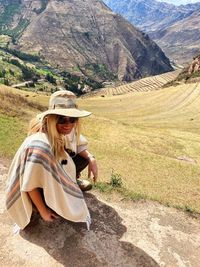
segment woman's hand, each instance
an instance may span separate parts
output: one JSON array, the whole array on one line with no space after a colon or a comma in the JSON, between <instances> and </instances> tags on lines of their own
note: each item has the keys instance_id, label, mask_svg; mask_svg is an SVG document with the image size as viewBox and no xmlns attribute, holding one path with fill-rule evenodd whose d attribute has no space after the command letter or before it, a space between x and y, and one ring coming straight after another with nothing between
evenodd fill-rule
<instances>
[{"instance_id":1,"label":"woman's hand","mask_svg":"<svg viewBox=\"0 0 200 267\"><path fill-rule=\"evenodd\" d=\"M94 183L96 182L98 175L98 170L97 163L95 158L91 157L92 158L89 158L88 173L88 178L91 178L91 175L93 175L92 180L93 178Z\"/></svg>"},{"instance_id":2,"label":"woman's hand","mask_svg":"<svg viewBox=\"0 0 200 267\"><path fill-rule=\"evenodd\" d=\"M40 210L40 215L44 221L49 222L51 222L55 219L60 217L54 212L50 209L48 208L45 209L41 211Z\"/></svg>"},{"instance_id":3,"label":"woman's hand","mask_svg":"<svg viewBox=\"0 0 200 267\"><path fill-rule=\"evenodd\" d=\"M59 216L49 208L46 205L42 196L42 194L38 187L36 188L31 191L29 191L27 192L34 205L35 205L37 209L44 221L46 221L50 222L57 218L59 218Z\"/></svg>"}]
</instances>

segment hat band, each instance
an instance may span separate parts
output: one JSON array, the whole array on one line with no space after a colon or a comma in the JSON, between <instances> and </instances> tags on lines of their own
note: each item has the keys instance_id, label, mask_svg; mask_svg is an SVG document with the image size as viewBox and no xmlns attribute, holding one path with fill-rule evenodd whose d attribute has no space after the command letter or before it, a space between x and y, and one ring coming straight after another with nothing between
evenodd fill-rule
<instances>
[{"instance_id":1,"label":"hat band","mask_svg":"<svg viewBox=\"0 0 200 267\"><path fill-rule=\"evenodd\" d=\"M68 103L68 105L62 104L58 104L53 106L53 109L59 109L57 108L64 109L77 108L76 104L72 103Z\"/></svg>"}]
</instances>

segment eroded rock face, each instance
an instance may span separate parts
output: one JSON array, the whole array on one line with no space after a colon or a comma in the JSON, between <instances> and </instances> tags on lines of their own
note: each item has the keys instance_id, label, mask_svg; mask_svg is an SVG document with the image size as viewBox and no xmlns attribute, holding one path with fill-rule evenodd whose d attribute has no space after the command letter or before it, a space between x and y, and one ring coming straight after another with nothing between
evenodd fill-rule
<instances>
[{"instance_id":1,"label":"eroded rock face","mask_svg":"<svg viewBox=\"0 0 200 267\"><path fill-rule=\"evenodd\" d=\"M195 73L199 71L200 71L200 55L199 55L195 57L194 57L192 62L190 66L189 65L188 73L190 74Z\"/></svg>"},{"instance_id":2,"label":"eroded rock face","mask_svg":"<svg viewBox=\"0 0 200 267\"><path fill-rule=\"evenodd\" d=\"M151 75L158 74L172 70L169 60L158 46L145 35L120 16L112 12L102 1L96 0L67 0L63 1L55 0L38 0L30 1L20 0L23 13L23 17L28 19L29 23L22 33L19 39L17 48L24 51L40 53L53 65L61 69L95 78L100 81L117 79L129 81ZM20 14L17 20L20 21Z\"/></svg>"}]
</instances>

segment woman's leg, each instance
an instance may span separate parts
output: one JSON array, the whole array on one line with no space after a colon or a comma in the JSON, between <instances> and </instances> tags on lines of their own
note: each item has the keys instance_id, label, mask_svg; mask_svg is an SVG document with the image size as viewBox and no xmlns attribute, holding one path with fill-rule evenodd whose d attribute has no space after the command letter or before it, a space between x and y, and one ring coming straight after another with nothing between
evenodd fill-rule
<instances>
[{"instance_id":1,"label":"woman's leg","mask_svg":"<svg viewBox=\"0 0 200 267\"><path fill-rule=\"evenodd\" d=\"M76 167L76 177L79 178L80 176L81 171L82 171L88 166L89 162L88 160L77 154L73 159L74 162Z\"/></svg>"},{"instance_id":2,"label":"woman's leg","mask_svg":"<svg viewBox=\"0 0 200 267\"><path fill-rule=\"evenodd\" d=\"M76 174L77 182L79 186L82 191L88 191L92 189L92 185L89 181L85 180L79 179L81 175L80 176L81 171L82 171L88 166L89 162L88 160L77 154L73 159L74 162L76 167Z\"/></svg>"}]
</instances>

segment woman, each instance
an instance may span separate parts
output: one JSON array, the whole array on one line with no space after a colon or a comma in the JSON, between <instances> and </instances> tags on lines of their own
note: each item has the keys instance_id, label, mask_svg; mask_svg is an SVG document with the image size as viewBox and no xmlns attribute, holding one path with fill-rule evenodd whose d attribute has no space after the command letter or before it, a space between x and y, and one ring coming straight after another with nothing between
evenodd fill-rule
<instances>
[{"instance_id":1,"label":"woman","mask_svg":"<svg viewBox=\"0 0 200 267\"><path fill-rule=\"evenodd\" d=\"M9 213L18 226L23 229L30 221L33 206L35 206L42 218L46 221L53 221L59 215L69 220L77 222L86 222L88 226L90 222L90 215L83 197L81 190L78 185L76 178L80 175L80 171L89 163L89 176L93 175L93 180L96 181L98 171L95 158L91 155L87 149L87 141L80 133L80 129L79 118L88 116L92 113L78 109L75 100L75 95L69 91L58 91L51 96L48 110L37 116L37 120L35 124L32 122L29 134L17 152L13 160L9 173L9 183L7 191L6 206ZM84 191L84 185L88 190L88 185L81 181L80 185Z\"/></svg>"}]
</instances>

